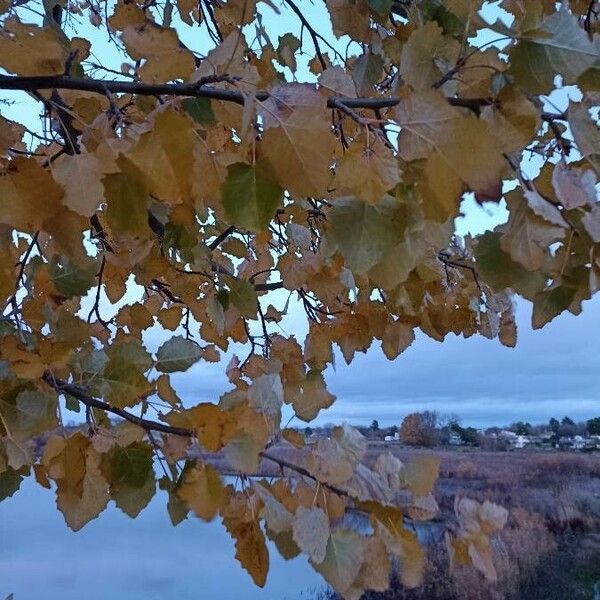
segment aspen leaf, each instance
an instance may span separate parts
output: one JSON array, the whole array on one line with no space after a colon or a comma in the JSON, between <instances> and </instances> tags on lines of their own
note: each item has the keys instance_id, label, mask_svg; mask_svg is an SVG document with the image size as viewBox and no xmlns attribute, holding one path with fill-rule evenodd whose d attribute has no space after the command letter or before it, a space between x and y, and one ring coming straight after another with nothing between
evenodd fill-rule
<instances>
[{"instance_id":1,"label":"aspen leaf","mask_svg":"<svg viewBox=\"0 0 600 600\"><path fill-rule=\"evenodd\" d=\"M224 453L228 462L235 471L247 474L252 474L258 471L260 460L260 453L264 447L261 441L251 434L246 432L239 432L232 439L228 441L224 448Z\"/></svg>"},{"instance_id":2,"label":"aspen leaf","mask_svg":"<svg viewBox=\"0 0 600 600\"><path fill-rule=\"evenodd\" d=\"M52 174L54 178L64 189L64 194L61 201L66 206L77 213L85 217L91 217L96 211L104 200L104 189L101 183L101 177L102 173L101 164L94 154L82 153L69 157L63 157L55 162L52 168Z\"/></svg>"},{"instance_id":3,"label":"aspen leaf","mask_svg":"<svg viewBox=\"0 0 600 600\"><path fill-rule=\"evenodd\" d=\"M320 572L334 589L342 594L351 587L361 568L366 548L365 539L354 531L345 529L338 529L332 531L328 541L324 560L320 563L311 562L316 570Z\"/></svg>"},{"instance_id":4,"label":"aspen leaf","mask_svg":"<svg viewBox=\"0 0 600 600\"><path fill-rule=\"evenodd\" d=\"M0 413L3 417L0 421L0 430L4 436L10 433L18 443L36 435L40 435L43 431L52 429L57 426L57 400L55 396L32 390L21 390L17 389L8 394L1 394L0 399ZM9 431L4 430L7 426Z\"/></svg>"},{"instance_id":5,"label":"aspen leaf","mask_svg":"<svg viewBox=\"0 0 600 600\"><path fill-rule=\"evenodd\" d=\"M297 196L317 196L324 195L331 179L330 162L336 140L331 133L329 124L322 111L309 107L297 107L287 119L280 121L278 126L269 128L265 133L262 143L263 155L268 161L280 186Z\"/></svg>"},{"instance_id":6,"label":"aspen leaf","mask_svg":"<svg viewBox=\"0 0 600 600\"><path fill-rule=\"evenodd\" d=\"M362 564L358 575L350 589L345 592L347 597L359 599L365 590L370 590L378 592L383 592L387 590L390 584L390 577L389 577L391 565L387 549L383 541L377 537L368 537L366 543L365 558Z\"/></svg>"},{"instance_id":7,"label":"aspen leaf","mask_svg":"<svg viewBox=\"0 0 600 600\"><path fill-rule=\"evenodd\" d=\"M271 373L262 375L254 379L248 390L248 399L249 405L269 419L278 424L281 419L281 409L283 402L283 396L284 394L280 374Z\"/></svg>"},{"instance_id":8,"label":"aspen leaf","mask_svg":"<svg viewBox=\"0 0 600 600\"><path fill-rule=\"evenodd\" d=\"M370 29L369 22L369 8L366 0L359 0L354 3L350 3L345 0L326 0L327 7L331 17L334 34L338 37L345 35L349 35L353 40L368 42Z\"/></svg>"},{"instance_id":9,"label":"aspen leaf","mask_svg":"<svg viewBox=\"0 0 600 600\"><path fill-rule=\"evenodd\" d=\"M260 160L256 165L250 165L243 163L235 163L227 167L227 177L224 183L221 201L228 217L236 226L253 231L260 231L265 229L273 217L282 200L283 191L274 178L268 164Z\"/></svg>"},{"instance_id":10,"label":"aspen leaf","mask_svg":"<svg viewBox=\"0 0 600 600\"><path fill-rule=\"evenodd\" d=\"M160 346L156 354L157 360L155 365L158 370L165 373L170 373L178 371L186 371L201 358L201 350L198 344L181 336L175 336Z\"/></svg>"},{"instance_id":11,"label":"aspen leaf","mask_svg":"<svg viewBox=\"0 0 600 600\"><path fill-rule=\"evenodd\" d=\"M143 81L150 82L164 82L179 78L188 79L195 67L194 57L190 51L181 47L176 31L172 29L162 29L147 22L140 26L127 26L120 36L130 56L135 60L146 59L140 70L140 75Z\"/></svg>"},{"instance_id":12,"label":"aspen leaf","mask_svg":"<svg viewBox=\"0 0 600 600\"><path fill-rule=\"evenodd\" d=\"M3 23L3 34L0 38L0 66L10 72L23 76L43 76L58 75L64 73L68 52L68 46L60 38L56 31L50 28L21 23L16 17L10 17Z\"/></svg>"},{"instance_id":13,"label":"aspen leaf","mask_svg":"<svg viewBox=\"0 0 600 600\"><path fill-rule=\"evenodd\" d=\"M3 200L0 204L0 222L11 226L20 231L32 232L43 228L44 222L48 220L54 215L60 212L60 201L63 195L63 190L52 178L48 171L44 169L33 159L19 156L11 160L8 170L0 179L0 194Z\"/></svg>"},{"instance_id":14,"label":"aspen leaf","mask_svg":"<svg viewBox=\"0 0 600 600\"><path fill-rule=\"evenodd\" d=\"M405 484L415 496L425 496L431 493L434 484L439 474L439 459L432 455L430 456L422 456L414 457L404 465L403 476Z\"/></svg>"},{"instance_id":15,"label":"aspen leaf","mask_svg":"<svg viewBox=\"0 0 600 600\"><path fill-rule=\"evenodd\" d=\"M305 439L303 435L299 432L293 429L287 428L282 431L282 437L293 446L299 449L305 447Z\"/></svg>"},{"instance_id":16,"label":"aspen leaf","mask_svg":"<svg viewBox=\"0 0 600 600\"><path fill-rule=\"evenodd\" d=\"M322 563L325 559L329 536L329 519L323 510L319 508L305 508L300 506L297 510L293 520L293 538L297 545L304 553L308 554L311 560L318 564Z\"/></svg>"},{"instance_id":17,"label":"aspen leaf","mask_svg":"<svg viewBox=\"0 0 600 600\"><path fill-rule=\"evenodd\" d=\"M329 93L347 97L351 97L356 96L356 88L352 78L348 75L344 69L338 66L331 66L324 70L319 77L319 88L326 91Z\"/></svg>"},{"instance_id":18,"label":"aspen leaf","mask_svg":"<svg viewBox=\"0 0 600 600\"><path fill-rule=\"evenodd\" d=\"M566 10L560 10L545 18L538 29L524 32L518 43L510 52L511 72L520 86L529 93L546 93L552 89L555 73L560 72L565 85L575 83L577 79L597 58L597 53L585 32L579 25L575 17Z\"/></svg>"},{"instance_id":19,"label":"aspen leaf","mask_svg":"<svg viewBox=\"0 0 600 600\"><path fill-rule=\"evenodd\" d=\"M150 445L144 442L135 442L125 447L116 447L108 453L102 456L100 468L110 487L110 497L114 500L117 507L130 517L136 517L150 501L154 495L156 490L154 472L152 466L152 449Z\"/></svg>"},{"instance_id":20,"label":"aspen leaf","mask_svg":"<svg viewBox=\"0 0 600 600\"><path fill-rule=\"evenodd\" d=\"M291 395L291 403L298 418L308 422L317 416L320 410L327 408L334 402L335 396L326 389L324 378L321 372L314 370L310 370L301 384Z\"/></svg>"},{"instance_id":21,"label":"aspen leaf","mask_svg":"<svg viewBox=\"0 0 600 600\"><path fill-rule=\"evenodd\" d=\"M558 163L555 167L552 174L552 182L554 190L558 199L564 207L568 210L579 207L593 204L596 200L596 174L591 170L571 169L562 163Z\"/></svg>"},{"instance_id":22,"label":"aspen leaf","mask_svg":"<svg viewBox=\"0 0 600 600\"><path fill-rule=\"evenodd\" d=\"M386 192L394 187L400 180L400 176L397 159L383 143L379 141L366 148L361 142L354 142L343 155L336 168L336 180L339 186L358 198L373 204L379 202Z\"/></svg>"},{"instance_id":23,"label":"aspen leaf","mask_svg":"<svg viewBox=\"0 0 600 600\"><path fill-rule=\"evenodd\" d=\"M177 494L198 516L206 521L210 521L215 517L226 497L224 489L217 471L210 465L203 465L200 467L194 467L185 472L183 481L177 489Z\"/></svg>"},{"instance_id":24,"label":"aspen leaf","mask_svg":"<svg viewBox=\"0 0 600 600\"><path fill-rule=\"evenodd\" d=\"M585 214L582 218L582 223L590 236L595 243L600 242L600 208L596 203L591 210Z\"/></svg>"},{"instance_id":25,"label":"aspen leaf","mask_svg":"<svg viewBox=\"0 0 600 600\"><path fill-rule=\"evenodd\" d=\"M528 207L524 199L516 193L506 197L510 207L510 215L507 227L500 240L501 248L529 271L533 271L542 267L546 258L547 249L549 245L563 238L565 234L564 229L551 224L534 214Z\"/></svg>"},{"instance_id":26,"label":"aspen leaf","mask_svg":"<svg viewBox=\"0 0 600 600\"><path fill-rule=\"evenodd\" d=\"M410 326L399 321L395 321L387 325L382 340L382 348L384 353L389 360L394 359L413 343L415 337L413 329Z\"/></svg>"},{"instance_id":27,"label":"aspen leaf","mask_svg":"<svg viewBox=\"0 0 600 600\"><path fill-rule=\"evenodd\" d=\"M253 520L249 521L232 518L224 517L224 522L228 530L235 540L236 554L236 558L252 578L255 584L260 587L264 587L269 566L269 556L264 535L257 522Z\"/></svg>"},{"instance_id":28,"label":"aspen leaf","mask_svg":"<svg viewBox=\"0 0 600 600\"><path fill-rule=\"evenodd\" d=\"M509 254L504 251L501 246L501 233L497 232L487 232L479 239L474 251L477 264L477 272L492 289L499 291L511 287L528 299L543 288L545 284L545 279L542 273L529 271L519 262L514 261Z\"/></svg>"},{"instance_id":29,"label":"aspen leaf","mask_svg":"<svg viewBox=\"0 0 600 600\"><path fill-rule=\"evenodd\" d=\"M292 528L293 515L282 503L278 501L268 489L259 483L253 485L254 493L261 499L263 506L261 512L270 531L276 534L281 534L290 531Z\"/></svg>"},{"instance_id":30,"label":"aspen leaf","mask_svg":"<svg viewBox=\"0 0 600 600\"><path fill-rule=\"evenodd\" d=\"M214 404L208 403L201 403L190 409L173 411L165 415L165 421L174 426L194 430L201 445L210 452L217 452L239 431L238 422L247 407L242 406L227 411ZM256 418L256 413L251 410L252 415Z\"/></svg>"},{"instance_id":31,"label":"aspen leaf","mask_svg":"<svg viewBox=\"0 0 600 600\"><path fill-rule=\"evenodd\" d=\"M229 297L231 304L237 308L243 317L252 318L256 316L257 310L257 295L254 287L249 281L232 277L224 277L229 287Z\"/></svg>"},{"instance_id":32,"label":"aspen leaf","mask_svg":"<svg viewBox=\"0 0 600 600\"><path fill-rule=\"evenodd\" d=\"M441 28L434 21L429 21L422 27L415 29L411 34L402 49L399 71L404 81L409 84L416 90L426 90L441 80L444 73L439 67L446 64L449 71L452 61L459 51L458 42L452 38L444 36Z\"/></svg>"},{"instance_id":33,"label":"aspen leaf","mask_svg":"<svg viewBox=\"0 0 600 600\"><path fill-rule=\"evenodd\" d=\"M194 160L193 150L194 146L194 138L189 119L182 113L171 109L155 113L153 129L142 135L127 156L144 174L144 183L150 193L157 198L172 203L180 203L186 201L191 195Z\"/></svg>"},{"instance_id":34,"label":"aspen leaf","mask_svg":"<svg viewBox=\"0 0 600 600\"><path fill-rule=\"evenodd\" d=\"M378 55L370 53L366 53L357 58L352 67L351 74L355 84L357 92L361 97L369 94L377 82L381 79L383 68L383 59Z\"/></svg>"},{"instance_id":35,"label":"aspen leaf","mask_svg":"<svg viewBox=\"0 0 600 600\"><path fill-rule=\"evenodd\" d=\"M338 248L344 257L348 268L358 274L365 272L378 263L386 251L391 248L396 240L395 233L390 224L395 224L394 215L392 209L394 202L387 196L376 205L370 205L353 198L344 198L336 200L331 216L331 224L328 233L328 238L334 246Z\"/></svg>"}]
</instances>

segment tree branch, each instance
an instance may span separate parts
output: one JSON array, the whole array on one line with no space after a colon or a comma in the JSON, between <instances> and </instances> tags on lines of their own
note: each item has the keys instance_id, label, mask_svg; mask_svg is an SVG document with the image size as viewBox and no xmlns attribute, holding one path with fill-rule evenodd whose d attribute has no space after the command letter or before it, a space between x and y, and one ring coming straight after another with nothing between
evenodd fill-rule
<instances>
[{"instance_id":1,"label":"tree branch","mask_svg":"<svg viewBox=\"0 0 600 600\"><path fill-rule=\"evenodd\" d=\"M62 76L25 77L0 75L0 89L9 90L19 90L31 92L46 89L67 89L93 92L104 95L108 92L150 96L199 97L236 103L244 106L245 98L243 93L233 90L217 88L200 83L174 83L154 84L132 81L105 80L89 78L77 78ZM397 97L383 97L355 98L339 96L330 96L327 100L327 107L338 108L342 104L349 109L362 108L375 110L397 106L401 99ZM483 106L494 104L494 100L487 98L447 98L450 105L468 108L476 112ZM255 98L263 102L270 97L269 91L256 91Z\"/></svg>"},{"instance_id":2,"label":"tree branch","mask_svg":"<svg viewBox=\"0 0 600 600\"><path fill-rule=\"evenodd\" d=\"M43 380L60 394L68 394L81 401L84 405L100 409L118 416L141 427L147 431L157 431L163 433L187 437L192 437L194 434L193 430L171 426L158 422L149 420L132 414L124 410L97 399L88 394L83 388L79 386L54 377L50 371L45 371L42 377Z\"/></svg>"},{"instance_id":3,"label":"tree branch","mask_svg":"<svg viewBox=\"0 0 600 600\"><path fill-rule=\"evenodd\" d=\"M179 427L175 427L155 421L136 416L129 412L92 397L81 387L57 378L49 371L45 371L42 380L52 387L57 393L70 395L82 402L87 407L92 407L100 409L118 416L142 428L149 433L154 431L162 433L192 438L196 435L193 430ZM326 483L320 481L305 468L273 455L263 450L259 455L265 459L275 463L283 468L287 468L315 481L339 495L348 496L346 491Z\"/></svg>"}]
</instances>

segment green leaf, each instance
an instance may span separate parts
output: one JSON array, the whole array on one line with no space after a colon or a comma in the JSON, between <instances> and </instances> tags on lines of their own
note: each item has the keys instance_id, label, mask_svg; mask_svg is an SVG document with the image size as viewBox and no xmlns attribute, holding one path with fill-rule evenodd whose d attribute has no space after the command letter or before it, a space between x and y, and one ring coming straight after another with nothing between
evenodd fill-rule
<instances>
[{"instance_id":1,"label":"green leaf","mask_svg":"<svg viewBox=\"0 0 600 600\"><path fill-rule=\"evenodd\" d=\"M153 364L152 358L138 342L130 341L114 344L105 350L109 359L102 374L96 377L100 390L105 399L116 406L121 407L132 406L138 403L143 395L150 391L152 387L146 378L144 374Z\"/></svg>"},{"instance_id":2,"label":"green leaf","mask_svg":"<svg viewBox=\"0 0 600 600\"><path fill-rule=\"evenodd\" d=\"M96 262L91 260L84 266L79 265L71 260L67 257L54 255L48 266L50 277L58 292L67 298L85 295L95 282L97 267Z\"/></svg>"},{"instance_id":3,"label":"green leaf","mask_svg":"<svg viewBox=\"0 0 600 600\"><path fill-rule=\"evenodd\" d=\"M354 63L352 67L352 77L355 83L359 95L370 96L373 92L373 87L381 78L383 70L383 60L379 55L368 53L360 56Z\"/></svg>"},{"instance_id":4,"label":"green leaf","mask_svg":"<svg viewBox=\"0 0 600 600\"><path fill-rule=\"evenodd\" d=\"M311 560L313 567L323 575L336 591L343 593L351 587L359 572L363 561L365 548L364 543L365 539L353 530L340 529L332 532L327 544L326 554L322 563L318 564Z\"/></svg>"},{"instance_id":5,"label":"green leaf","mask_svg":"<svg viewBox=\"0 0 600 600\"><path fill-rule=\"evenodd\" d=\"M81 407L79 400L69 394L65 394L65 405L67 409L73 412L80 413Z\"/></svg>"},{"instance_id":6,"label":"green leaf","mask_svg":"<svg viewBox=\"0 0 600 600\"><path fill-rule=\"evenodd\" d=\"M368 0L368 4L372 11L374 11L378 16L386 17L390 12L394 0Z\"/></svg>"},{"instance_id":7,"label":"green leaf","mask_svg":"<svg viewBox=\"0 0 600 600\"><path fill-rule=\"evenodd\" d=\"M5 436L9 433L4 431L4 424L8 427L11 436L17 441L22 441L42 433L47 430L52 429L58 425L56 412L57 408L57 400L55 395L47 394L33 390L22 390L22 388L14 388L0 396L0 413L2 417L0 424L0 430Z\"/></svg>"},{"instance_id":8,"label":"green leaf","mask_svg":"<svg viewBox=\"0 0 600 600\"><path fill-rule=\"evenodd\" d=\"M577 22L577 18L565 8L544 19L539 29L524 32L517 45L510 51L510 72L519 86L527 93L545 93L553 89L555 76L560 74L564 85L574 84L580 75L593 64L598 57L597 53L586 32Z\"/></svg>"},{"instance_id":9,"label":"green leaf","mask_svg":"<svg viewBox=\"0 0 600 600\"><path fill-rule=\"evenodd\" d=\"M541 328L565 310L567 310L575 298L576 288L568 286L559 286L536 294L533 302L532 325L535 330Z\"/></svg>"},{"instance_id":10,"label":"green leaf","mask_svg":"<svg viewBox=\"0 0 600 600\"><path fill-rule=\"evenodd\" d=\"M216 121L210 99L206 98L187 98L182 101L182 107L196 122L202 125L213 125Z\"/></svg>"},{"instance_id":11,"label":"green leaf","mask_svg":"<svg viewBox=\"0 0 600 600\"><path fill-rule=\"evenodd\" d=\"M0 473L0 501L12 496L18 490L23 479L30 471L29 467L25 467L19 470L14 470L9 467L6 470Z\"/></svg>"},{"instance_id":12,"label":"green leaf","mask_svg":"<svg viewBox=\"0 0 600 600\"><path fill-rule=\"evenodd\" d=\"M151 232L148 226L148 202L149 198L147 189L144 183L143 175L131 161L121 155L117 163L122 172L106 175L102 180L104 187L104 194L107 201L106 217L111 228L120 233L149 237Z\"/></svg>"},{"instance_id":13,"label":"green leaf","mask_svg":"<svg viewBox=\"0 0 600 600\"><path fill-rule=\"evenodd\" d=\"M327 234L327 238L333 247L338 249L345 258L346 266L356 274L362 274L378 263L388 249L398 242L399 236L397 229L402 230L401 224L396 221L393 209L394 205L394 200L386 196L378 205L372 205L351 197L336 200L330 219L330 228Z\"/></svg>"},{"instance_id":14,"label":"green leaf","mask_svg":"<svg viewBox=\"0 0 600 600\"><path fill-rule=\"evenodd\" d=\"M242 316L248 318L255 318L257 313L257 304L258 300L255 288L248 280L227 276L223 277L230 289L229 298L232 305L237 308Z\"/></svg>"},{"instance_id":15,"label":"green leaf","mask_svg":"<svg viewBox=\"0 0 600 600\"><path fill-rule=\"evenodd\" d=\"M198 344L181 336L174 336L169 340L162 344L158 350L156 356L157 356L156 369L165 373L170 373L180 371L185 371L198 361L201 356L201 350Z\"/></svg>"},{"instance_id":16,"label":"green leaf","mask_svg":"<svg viewBox=\"0 0 600 600\"><path fill-rule=\"evenodd\" d=\"M512 289L526 298L532 300L534 295L543 289L546 279L542 271L529 271L521 264L513 260L510 255L503 251L500 244L501 233L488 231L480 237L474 250L476 261L476 270L478 274L494 291L499 292L508 288Z\"/></svg>"},{"instance_id":17,"label":"green leaf","mask_svg":"<svg viewBox=\"0 0 600 600\"><path fill-rule=\"evenodd\" d=\"M237 227L254 231L261 231L266 229L282 199L283 191L275 179L267 162L259 160L255 165L237 162L227 167L227 177L223 185L221 202L229 219Z\"/></svg>"},{"instance_id":18,"label":"green leaf","mask_svg":"<svg viewBox=\"0 0 600 600\"><path fill-rule=\"evenodd\" d=\"M134 518L147 505L153 496L156 488L152 460L152 449L150 445L144 442L135 442L125 447L116 447L102 457L101 470L110 485L110 494L116 505L128 515Z\"/></svg>"}]
</instances>

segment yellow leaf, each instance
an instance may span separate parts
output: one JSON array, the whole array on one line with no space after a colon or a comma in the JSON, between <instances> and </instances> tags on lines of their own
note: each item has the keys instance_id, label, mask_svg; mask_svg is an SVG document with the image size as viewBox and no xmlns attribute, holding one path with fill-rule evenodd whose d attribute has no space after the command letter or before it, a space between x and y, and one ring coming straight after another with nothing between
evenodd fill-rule
<instances>
[{"instance_id":1,"label":"yellow leaf","mask_svg":"<svg viewBox=\"0 0 600 600\"><path fill-rule=\"evenodd\" d=\"M149 191L155 198L172 203L180 203L190 198L191 193L193 164L194 164L193 148L194 142L190 119L173 109L168 109L156 113L154 119L154 126L152 130L142 135L138 142L128 154L128 158L144 173L145 183Z\"/></svg>"},{"instance_id":2,"label":"yellow leaf","mask_svg":"<svg viewBox=\"0 0 600 600\"><path fill-rule=\"evenodd\" d=\"M49 220L60 212L60 200L63 194L62 188L57 185L48 171L43 168L32 158L17 157L11 160L6 174L0 176L0 222L11 226L18 230L29 232L34 232L43 228L45 221Z\"/></svg>"},{"instance_id":3,"label":"yellow leaf","mask_svg":"<svg viewBox=\"0 0 600 600\"><path fill-rule=\"evenodd\" d=\"M439 475L439 459L432 455L415 456L404 465L403 475L404 483L415 496L425 496L431 493L433 486Z\"/></svg>"},{"instance_id":4,"label":"yellow leaf","mask_svg":"<svg viewBox=\"0 0 600 600\"><path fill-rule=\"evenodd\" d=\"M278 126L267 129L261 144L262 155L266 157L273 168L276 177L280 185L296 196L325 196L332 177L330 163L335 143L335 139L330 130L330 124L323 110L307 107L300 107L295 109L287 119L280 121Z\"/></svg>"},{"instance_id":5,"label":"yellow leaf","mask_svg":"<svg viewBox=\"0 0 600 600\"><path fill-rule=\"evenodd\" d=\"M292 445L296 448L300 449L305 446L305 442L304 435L298 431L290 428L287 428L282 431L282 437Z\"/></svg>"},{"instance_id":6,"label":"yellow leaf","mask_svg":"<svg viewBox=\"0 0 600 600\"><path fill-rule=\"evenodd\" d=\"M94 154L85 153L61 157L52 164L52 174L54 178L64 189L63 204L83 217L91 217L104 201L104 190L101 180L102 173L100 162Z\"/></svg>"},{"instance_id":7,"label":"yellow leaf","mask_svg":"<svg viewBox=\"0 0 600 600\"><path fill-rule=\"evenodd\" d=\"M177 490L177 495L201 518L207 521L211 520L215 517L226 497L225 490L221 482L220 476L212 466L208 465L203 465L200 467L194 467L187 471L184 476L183 482Z\"/></svg>"},{"instance_id":8,"label":"yellow leaf","mask_svg":"<svg viewBox=\"0 0 600 600\"><path fill-rule=\"evenodd\" d=\"M343 194L343 189L360 199L373 204L379 202L386 192L392 189L400 180L400 174L398 166L398 160L379 138L377 138L366 148L361 140L354 142L345 152L336 167L335 185L337 191Z\"/></svg>"},{"instance_id":9,"label":"yellow leaf","mask_svg":"<svg viewBox=\"0 0 600 600\"><path fill-rule=\"evenodd\" d=\"M149 83L167 82L176 79L188 79L195 68L194 57L190 51L180 46L177 32L173 28L163 29L149 23L142 26L127 26L121 36L129 55L135 60L146 59L139 72L142 80Z\"/></svg>"},{"instance_id":10,"label":"yellow leaf","mask_svg":"<svg viewBox=\"0 0 600 600\"><path fill-rule=\"evenodd\" d=\"M8 71L21 76L39 76L62 75L65 70L65 64L68 54L68 47L65 41L61 40L53 29L49 27L40 28L33 25L21 23L16 17L11 17L4 22L0 36L0 66Z\"/></svg>"}]
</instances>

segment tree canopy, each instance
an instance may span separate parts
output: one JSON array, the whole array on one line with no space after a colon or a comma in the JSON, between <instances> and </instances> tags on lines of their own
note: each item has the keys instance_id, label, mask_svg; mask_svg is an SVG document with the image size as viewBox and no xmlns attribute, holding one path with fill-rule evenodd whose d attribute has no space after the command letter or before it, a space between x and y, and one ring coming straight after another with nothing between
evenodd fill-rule
<instances>
[{"instance_id":1,"label":"tree canopy","mask_svg":"<svg viewBox=\"0 0 600 600\"><path fill-rule=\"evenodd\" d=\"M133 518L149 503L158 485L169 494L167 510L175 525L191 511L207 521L219 514L236 543L236 557L258 585L265 583L269 561L265 533L287 559L302 552L334 588L348 598L388 587L389 555L399 557L404 584L419 585L424 554L406 520L431 518L438 508L431 493L438 462L425 457L406 464L385 453L371 469L363 464L367 441L353 428L343 425L307 448L302 435L281 423L284 404L307 423L334 402L323 373L339 351L346 363L376 342L391 361L413 343L416 329L440 342L448 335L482 335L510 347L515 345L514 294L533 302L533 327L538 329L566 310L576 314L600 286L599 128L600 40L595 2L501 1L496 18L476 0L324 0L328 24L308 17L312 4L290 0L120 0L114 1L0 0L0 90L21 91L19 119L0 118L0 498L12 495L26 475L55 490L58 508L75 531L99 515L110 501ZM491 580L495 577L489 536L505 525L505 509L459 497L450 542L452 564L473 564ZM247 346L224 367L232 389L210 402L182 403L178 375L202 361L218 362L234 343ZM454 223L469 200L507 204L508 221L481 235L458 238ZM236 473L252 474L263 459L279 465L283 477L272 483L243 479L242 488L225 484L210 462L188 457L189 446L224 454ZM373 528L369 535L352 530L342 519L350 508L369 514ZM66 435L59 427L67 410L81 410L89 427ZM285 323L298 304L307 318L307 338L297 340ZM558 86L572 86L567 110L558 109L550 96ZM149 330L163 332L157 349L147 344ZM266 22L286 30L276 40ZM41 437L45 443L40 456L32 446ZM286 459L272 446L288 444Z\"/></svg>"}]
</instances>

